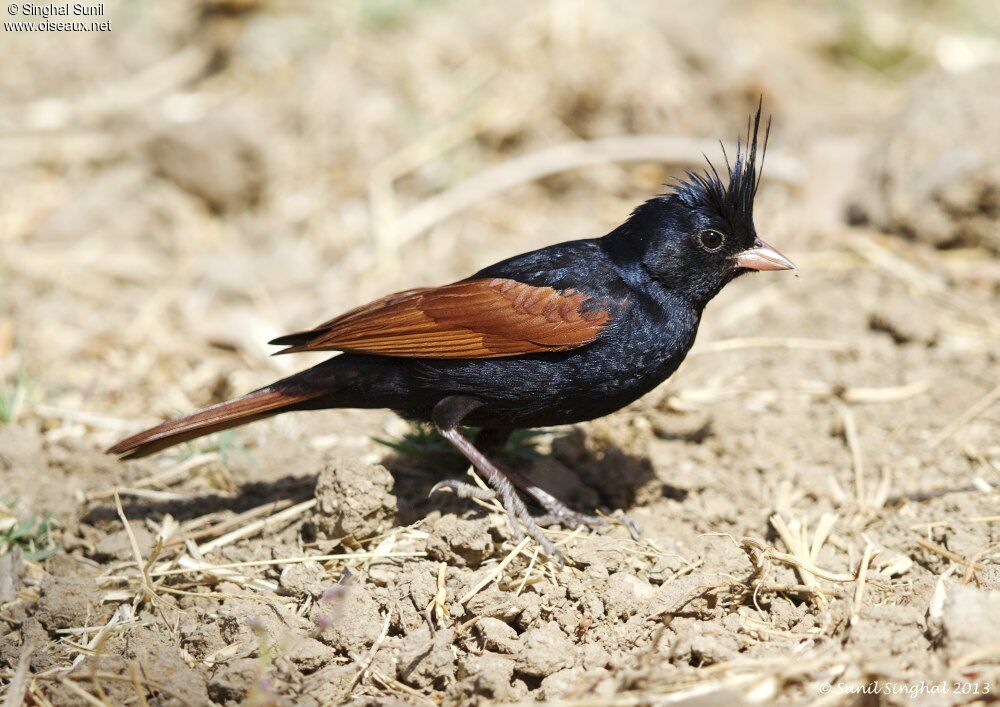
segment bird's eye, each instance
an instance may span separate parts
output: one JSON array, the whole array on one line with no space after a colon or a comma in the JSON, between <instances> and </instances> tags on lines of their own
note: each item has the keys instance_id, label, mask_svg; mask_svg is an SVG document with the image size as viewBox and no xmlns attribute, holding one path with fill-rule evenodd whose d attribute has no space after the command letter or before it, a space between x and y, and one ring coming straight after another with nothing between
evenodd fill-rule
<instances>
[{"instance_id":1,"label":"bird's eye","mask_svg":"<svg viewBox=\"0 0 1000 707\"><path fill-rule=\"evenodd\" d=\"M710 229L699 232L698 236L698 241L701 247L708 252L715 252L721 249L725 242L725 235L715 230Z\"/></svg>"}]
</instances>

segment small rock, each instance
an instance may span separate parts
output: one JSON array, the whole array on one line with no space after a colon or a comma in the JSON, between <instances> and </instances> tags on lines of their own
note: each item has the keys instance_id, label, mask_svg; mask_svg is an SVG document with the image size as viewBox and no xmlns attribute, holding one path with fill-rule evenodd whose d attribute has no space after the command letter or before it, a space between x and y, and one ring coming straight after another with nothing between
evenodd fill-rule
<instances>
[{"instance_id":1,"label":"small rock","mask_svg":"<svg viewBox=\"0 0 1000 707\"><path fill-rule=\"evenodd\" d=\"M335 657L335 651L321 642L309 636L295 636L292 643L285 656L304 672L312 672L323 666Z\"/></svg>"},{"instance_id":2,"label":"small rock","mask_svg":"<svg viewBox=\"0 0 1000 707\"><path fill-rule=\"evenodd\" d=\"M490 532L490 522L488 518L481 518L469 520L461 519L453 515L444 515L436 521L431 529L426 548L429 557L452 565L477 567L493 553L494 545Z\"/></svg>"},{"instance_id":3,"label":"small rock","mask_svg":"<svg viewBox=\"0 0 1000 707\"><path fill-rule=\"evenodd\" d=\"M521 648L516 631L509 625L498 619L490 617L482 617L476 624L476 630L483 641L485 648L494 650L506 654L516 654Z\"/></svg>"},{"instance_id":4,"label":"small rock","mask_svg":"<svg viewBox=\"0 0 1000 707\"><path fill-rule=\"evenodd\" d=\"M879 140L868 164L875 165L868 178L860 182L850 216L855 221L866 222L913 239L939 247L959 245L981 247L1000 253L1000 231L997 227L1000 186L1000 123L995 119L1000 107L1000 94L995 90L996 66L987 65L961 74L945 73L914 85L910 98L897 115L888 120L884 137Z\"/></svg>"},{"instance_id":5,"label":"small rock","mask_svg":"<svg viewBox=\"0 0 1000 707\"><path fill-rule=\"evenodd\" d=\"M580 666L559 671L543 679L541 685L541 699L548 701L553 701L579 695L589 694L591 686L610 674L606 669L602 668L587 670Z\"/></svg>"},{"instance_id":6,"label":"small rock","mask_svg":"<svg viewBox=\"0 0 1000 707\"><path fill-rule=\"evenodd\" d=\"M95 547L95 559L99 561L124 560L134 560L134 553L129 536L125 528L103 536L98 541ZM154 536L143 526L133 521L131 525L142 558L147 558L155 540Z\"/></svg>"},{"instance_id":7,"label":"small rock","mask_svg":"<svg viewBox=\"0 0 1000 707\"><path fill-rule=\"evenodd\" d=\"M189 665L181 648L177 646L166 632L161 633L158 629L147 626L140 626L132 629L126 638L122 634L109 640L108 651L114 653L116 642L120 648L122 657L139 665L150 675L154 675L166 685L171 685L186 704L203 705L208 702L208 689L205 679L201 673ZM254 683L244 683L244 689Z\"/></svg>"},{"instance_id":8,"label":"small rock","mask_svg":"<svg viewBox=\"0 0 1000 707\"><path fill-rule=\"evenodd\" d=\"M18 427L11 425L0 426L0 471L9 471L21 474L26 474L37 467L39 459L43 459L43 438L37 430Z\"/></svg>"},{"instance_id":9,"label":"small rock","mask_svg":"<svg viewBox=\"0 0 1000 707\"><path fill-rule=\"evenodd\" d=\"M112 607L101 603L102 593L94 578L74 576L55 577L49 575L41 581L39 601L35 616L49 631L87 625L97 625L105 623L111 617Z\"/></svg>"},{"instance_id":10,"label":"small rock","mask_svg":"<svg viewBox=\"0 0 1000 707\"><path fill-rule=\"evenodd\" d=\"M452 629L439 630L432 638L429 629L426 625L403 638L399 653L397 676L401 681L419 688L427 688L442 689L454 680L456 672L456 655L451 646L455 637Z\"/></svg>"},{"instance_id":11,"label":"small rock","mask_svg":"<svg viewBox=\"0 0 1000 707\"><path fill-rule=\"evenodd\" d=\"M261 664L257 659L250 658L234 659L220 665L208 682L208 695L215 703L243 703L252 689L256 686L259 679Z\"/></svg>"},{"instance_id":12,"label":"small rock","mask_svg":"<svg viewBox=\"0 0 1000 707\"><path fill-rule=\"evenodd\" d=\"M247 131L240 129L238 125L211 121L198 125L166 130L151 140L147 149L157 172L185 191L203 200L210 209L216 212L232 212L255 205L261 197L265 182L265 174L261 149Z\"/></svg>"},{"instance_id":13,"label":"small rock","mask_svg":"<svg viewBox=\"0 0 1000 707\"><path fill-rule=\"evenodd\" d=\"M605 668L609 665L611 657L607 649L601 645L594 643L589 643L583 647L581 654L581 665L588 670L601 669Z\"/></svg>"},{"instance_id":14,"label":"small rock","mask_svg":"<svg viewBox=\"0 0 1000 707\"><path fill-rule=\"evenodd\" d=\"M10 656L14 659L7 664L15 666L24 646L46 646L50 639L49 634L38 620L34 617L28 617L21 625L21 638L18 651L16 656ZM35 649L31 656L30 665L32 670L36 672L42 672L50 669L60 664L59 658L52 651Z\"/></svg>"},{"instance_id":15,"label":"small rock","mask_svg":"<svg viewBox=\"0 0 1000 707\"><path fill-rule=\"evenodd\" d=\"M1000 591L985 591L969 586L957 585L948 590L945 598L943 610L943 646L950 659L954 659L990 645L995 645L1000 634Z\"/></svg>"},{"instance_id":16,"label":"small rock","mask_svg":"<svg viewBox=\"0 0 1000 707\"><path fill-rule=\"evenodd\" d=\"M436 565L427 563L419 566L415 564L408 575L408 592L418 610L423 610L431 603L438 592L436 570Z\"/></svg>"},{"instance_id":17,"label":"small rock","mask_svg":"<svg viewBox=\"0 0 1000 707\"><path fill-rule=\"evenodd\" d=\"M888 334L896 344L916 343L928 346L933 344L938 340L939 332L931 317L915 317L910 309L897 302L887 301L880 304L878 311L871 313L869 320L869 326L872 331Z\"/></svg>"},{"instance_id":18,"label":"small rock","mask_svg":"<svg viewBox=\"0 0 1000 707\"><path fill-rule=\"evenodd\" d=\"M281 572L279 582L284 593L291 595L309 595L316 597L322 594L326 587L326 570L317 562L309 561L309 562L289 564L284 567Z\"/></svg>"},{"instance_id":19,"label":"small rock","mask_svg":"<svg viewBox=\"0 0 1000 707\"><path fill-rule=\"evenodd\" d=\"M389 527L396 508L396 497L389 492L394 482L392 475L381 465L367 465L356 460L344 459L329 463L319 475L315 495L318 501L316 521L318 530L327 537L337 538L351 536L359 540L377 535Z\"/></svg>"},{"instance_id":20,"label":"small rock","mask_svg":"<svg viewBox=\"0 0 1000 707\"><path fill-rule=\"evenodd\" d=\"M344 597L331 605L321 602L315 604L310 616L315 625L324 626L320 639L338 650L349 651L359 651L370 647L379 636L384 619L380 611L379 605L371 595L367 586L355 584L349 586Z\"/></svg>"},{"instance_id":21,"label":"small rock","mask_svg":"<svg viewBox=\"0 0 1000 707\"><path fill-rule=\"evenodd\" d=\"M523 648L515 658L516 667L519 672L532 677L544 678L562 669L570 667L574 664L575 648L554 622L549 622L540 627L531 629L525 632L522 637Z\"/></svg>"},{"instance_id":22,"label":"small rock","mask_svg":"<svg viewBox=\"0 0 1000 707\"><path fill-rule=\"evenodd\" d=\"M537 596L523 594L517 596L509 592L503 592L494 586L490 586L477 594L467 602L466 609L469 614L477 616L489 616L501 619L505 621L510 621L520 616L525 610L528 603L537 604Z\"/></svg>"},{"instance_id":23,"label":"small rock","mask_svg":"<svg viewBox=\"0 0 1000 707\"><path fill-rule=\"evenodd\" d=\"M499 702L505 702L518 699L511 686L515 665L514 659L486 651L480 654L464 653L458 661L457 674L459 681L448 690L446 703L461 705L473 704L485 697Z\"/></svg>"},{"instance_id":24,"label":"small rock","mask_svg":"<svg viewBox=\"0 0 1000 707\"><path fill-rule=\"evenodd\" d=\"M604 593L604 602L606 610L609 615L619 619L626 619L634 615L649 604L656 594L656 590L653 586L626 572L617 572L609 577L606 591Z\"/></svg>"},{"instance_id":25,"label":"small rock","mask_svg":"<svg viewBox=\"0 0 1000 707\"><path fill-rule=\"evenodd\" d=\"M342 704L348 697L358 671L357 664L350 663L345 665L337 664L329 664L304 678L302 691L304 695L312 698L322 705Z\"/></svg>"},{"instance_id":26,"label":"small rock","mask_svg":"<svg viewBox=\"0 0 1000 707\"><path fill-rule=\"evenodd\" d=\"M674 660L678 664L682 661L694 665L711 665L728 661L738 654L740 647L739 640L717 623L690 621L678 627L679 636L672 648Z\"/></svg>"}]
</instances>

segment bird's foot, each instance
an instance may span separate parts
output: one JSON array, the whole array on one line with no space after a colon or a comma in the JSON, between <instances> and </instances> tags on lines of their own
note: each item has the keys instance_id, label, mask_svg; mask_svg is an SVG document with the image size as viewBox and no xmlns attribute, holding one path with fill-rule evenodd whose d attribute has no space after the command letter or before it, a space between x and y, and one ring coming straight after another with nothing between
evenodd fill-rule
<instances>
[{"instance_id":1,"label":"bird's foot","mask_svg":"<svg viewBox=\"0 0 1000 707\"><path fill-rule=\"evenodd\" d=\"M574 511L551 494L534 484L518 472L511 470L504 470L512 482L532 497L546 510L546 514L534 520L541 525L560 524L572 529L579 527L585 527L595 530L605 529L608 524L608 518ZM610 518L621 522L627 529L634 540L638 540L640 536L637 524L628 515L619 512Z\"/></svg>"},{"instance_id":2,"label":"bird's foot","mask_svg":"<svg viewBox=\"0 0 1000 707\"><path fill-rule=\"evenodd\" d=\"M451 479L441 481L434 485L427 496L432 496L436 493L443 491L450 491L460 498L487 501L497 498L497 493L490 489L485 489L473 484L455 479Z\"/></svg>"},{"instance_id":3,"label":"bird's foot","mask_svg":"<svg viewBox=\"0 0 1000 707\"><path fill-rule=\"evenodd\" d=\"M557 550L552 542L544 533L538 521L530 513L526 505L506 476L501 472L494 476L488 477L486 482L495 488L496 492L495 496L506 513L511 527L515 542L520 542L527 536L540 545L547 555L557 560L561 566L565 562L561 552Z\"/></svg>"},{"instance_id":4,"label":"bird's foot","mask_svg":"<svg viewBox=\"0 0 1000 707\"><path fill-rule=\"evenodd\" d=\"M551 508L546 506L547 513L535 519L540 525L561 524L572 530L582 526L598 532L607 528L609 524L608 518L620 522L628 531L633 540L638 541L641 537L638 525L626 514L620 512L608 517L591 515L574 511L560 504L561 507Z\"/></svg>"},{"instance_id":5,"label":"bird's foot","mask_svg":"<svg viewBox=\"0 0 1000 707\"><path fill-rule=\"evenodd\" d=\"M541 526L553 521L542 521L532 516L523 502L512 489L509 494L488 489L466 482L454 479L440 481L434 485L429 493L429 496L442 491L450 491L460 498L467 499L475 499L483 501L499 500L508 518L513 534L515 542L520 542L526 535L542 546L547 554L557 559L561 564L563 559L561 554L544 534Z\"/></svg>"},{"instance_id":6,"label":"bird's foot","mask_svg":"<svg viewBox=\"0 0 1000 707\"><path fill-rule=\"evenodd\" d=\"M529 537L541 546L546 554L557 561L560 565L564 565L564 558L562 554L544 533L541 526L546 524L543 518L532 517L523 501L516 495L512 495L509 506L506 498L503 504L511 525L516 543L522 541L525 536Z\"/></svg>"},{"instance_id":7,"label":"bird's foot","mask_svg":"<svg viewBox=\"0 0 1000 707\"><path fill-rule=\"evenodd\" d=\"M561 525L571 530L581 527L589 528L598 532L607 526L607 521L601 517L574 511L566 508L547 509L547 513L535 518L536 522L543 526L552 525Z\"/></svg>"},{"instance_id":8,"label":"bird's foot","mask_svg":"<svg viewBox=\"0 0 1000 707\"><path fill-rule=\"evenodd\" d=\"M527 536L536 541L548 555L563 563L562 555L545 535L537 522L530 514L524 502L519 496L510 476L500 469L459 432L458 425L469 413L482 406L482 402L465 396L448 396L436 405L432 414L432 419L440 434L460 451L472 464L482 476L485 482L495 493L492 497L499 501L507 516L516 540L520 542ZM471 497L483 498L482 491L464 482L446 482L443 486L439 484L435 488L449 488L460 494L467 493Z\"/></svg>"},{"instance_id":9,"label":"bird's foot","mask_svg":"<svg viewBox=\"0 0 1000 707\"><path fill-rule=\"evenodd\" d=\"M639 541L642 536L638 524L628 515L618 510L612 517L622 523L628 531L631 537L635 541Z\"/></svg>"},{"instance_id":10,"label":"bird's foot","mask_svg":"<svg viewBox=\"0 0 1000 707\"><path fill-rule=\"evenodd\" d=\"M555 524L562 525L572 530L582 526L599 532L608 526L608 518L574 511L550 494L535 486L528 484L522 487L547 511L543 516L532 516L523 502L515 493L508 504L503 501L504 497L494 490L456 479L442 480L434 485L427 495L431 496L439 492L450 491L460 498L484 501L500 500L509 519L517 543L527 535L540 544L549 555L556 557L562 562L562 557L542 531L542 527ZM640 533L637 524L628 515L619 512L612 517L626 527L634 540L640 540Z\"/></svg>"}]
</instances>

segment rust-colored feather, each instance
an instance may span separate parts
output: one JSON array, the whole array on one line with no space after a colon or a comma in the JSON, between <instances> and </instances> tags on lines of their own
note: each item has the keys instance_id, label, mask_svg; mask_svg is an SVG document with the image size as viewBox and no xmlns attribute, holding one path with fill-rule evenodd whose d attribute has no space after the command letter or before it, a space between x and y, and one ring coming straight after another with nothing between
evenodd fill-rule
<instances>
[{"instance_id":1,"label":"rust-colored feather","mask_svg":"<svg viewBox=\"0 0 1000 707\"><path fill-rule=\"evenodd\" d=\"M235 399L205 408L189 415L168 421L120 441L106 451L111 454L120 455L125 459L143 457L171 446L215 432L225 430L274 415L322 395L324 389L286 389L280 382Z\"/></svg>"},{"instance_id":2,"label":"rust-colored feather","mask_svg":"<svg viewBox=\"0 0 1000 707\"><path fill-rule=\"evenodd\" d=\"M592 342L612 318L607 308L587 294L571 289L560 292L551 287L539 287L504 278L485 278L458 282L440 287L415 289L393 294L352 310L311 330L278 338L270 343L290 346L279 353L329 350L424 358L493 358L537 352L567 350Z\"/></svg>"}]
</instances>

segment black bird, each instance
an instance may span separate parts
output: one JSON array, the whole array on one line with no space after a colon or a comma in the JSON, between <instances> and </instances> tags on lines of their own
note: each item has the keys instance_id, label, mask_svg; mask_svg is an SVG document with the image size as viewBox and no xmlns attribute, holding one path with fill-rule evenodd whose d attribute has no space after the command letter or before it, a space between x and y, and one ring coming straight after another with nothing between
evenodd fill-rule
<instances>
[{"instance_id":1,"label":"black bird","mask_svg":"<svg viewBox=\"0 0 1000 707\"><path fill-rule=\"evenodd\" d=\"M388 408L409 419L429 422L476 467L492 491L454 480L437 484L464 497L499 498L518 539L526 532L555 555L538 525L557 521L569 526L600 524L600 519L573 511L521 475L490 460L515 429L570 424L602 417L631 403L664 381L676 370L692 346L705 305L730 281L749 271L794 269L795 265L757 236L751 213L760 178L757 162L761 112L759 106L743 146L739 145L725 182L710 161L703 172L688 171L668 192L637 206L626 222L601 238L564 242L504 260L452 284L401 291L350 311L309 330L277 338L269 343L288 346L278 353L337 351L342 353L316 366L245 395L159 425L117 443L107 451L128 458L141 457L197 437L289 411L335 408ZM533 519L515 487L533 497L548 513ZM482 428L474 443L460 433L459 424ZM770 127L769 121L760 152L761 167Z\"/></svg>"}]
</instances>

